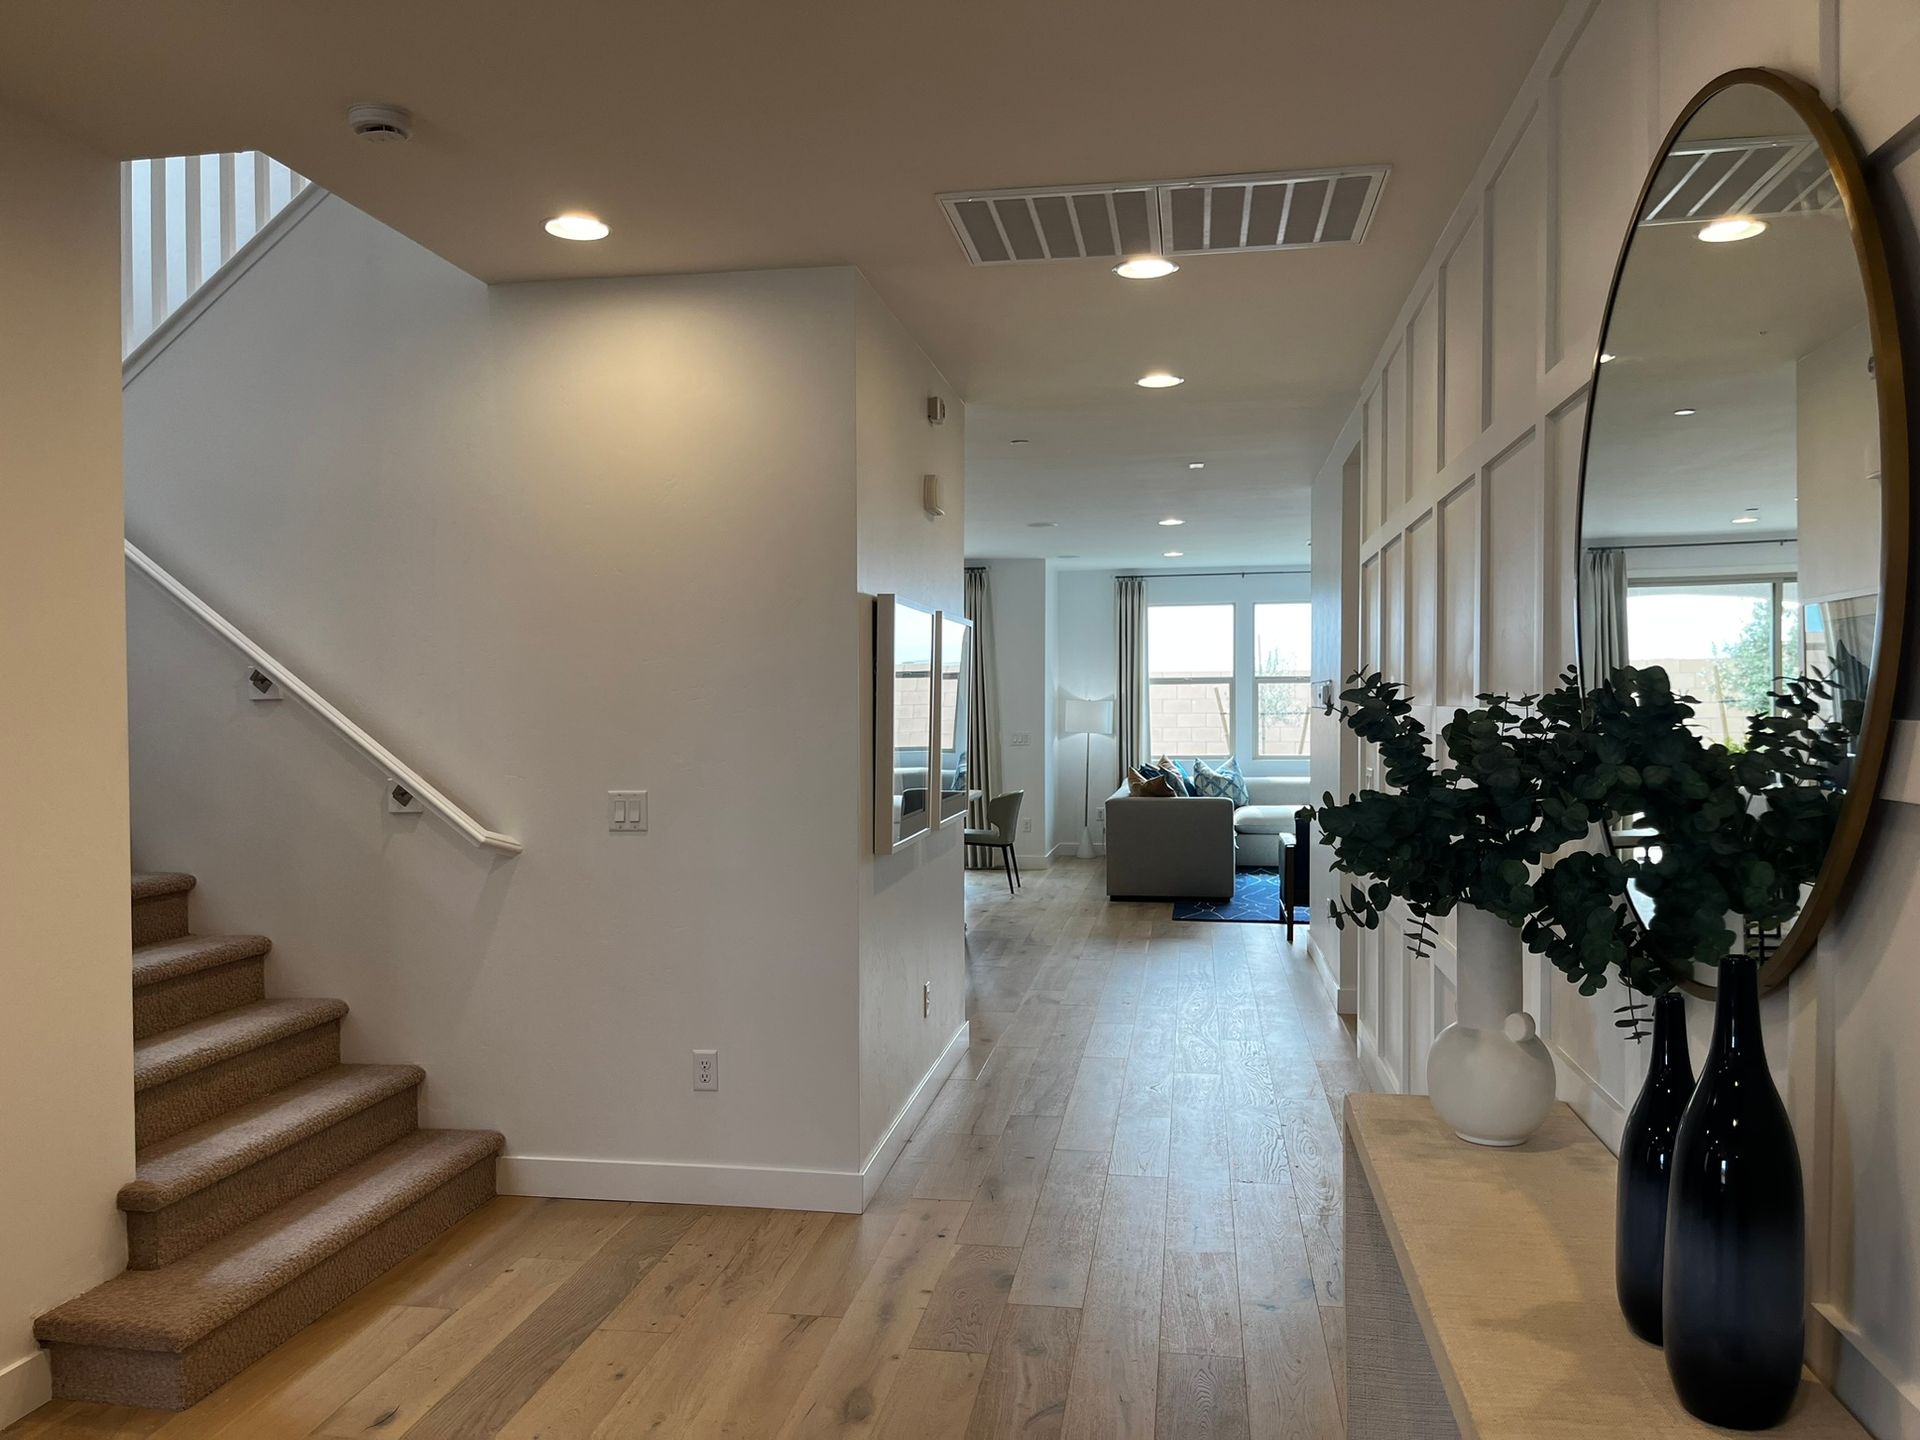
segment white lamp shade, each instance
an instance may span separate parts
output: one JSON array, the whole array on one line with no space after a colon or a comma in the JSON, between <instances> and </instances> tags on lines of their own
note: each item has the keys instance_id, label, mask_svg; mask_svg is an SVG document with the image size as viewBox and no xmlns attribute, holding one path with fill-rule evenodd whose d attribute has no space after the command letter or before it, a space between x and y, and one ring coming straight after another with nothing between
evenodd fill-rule
<instances>
[{"instance_id":1,"label":"white lamp shade","mask_svg":"<svg viewBox=\"0 0 1920 1440\"><path fill-rule=\"evenodd\" d=\"M1060 716L1061 733L1065 735L1110 734L1113 728L1113 700L1093 700L1076 697L1065 697L1062 702Z\"/></svg>"}]
</instances>

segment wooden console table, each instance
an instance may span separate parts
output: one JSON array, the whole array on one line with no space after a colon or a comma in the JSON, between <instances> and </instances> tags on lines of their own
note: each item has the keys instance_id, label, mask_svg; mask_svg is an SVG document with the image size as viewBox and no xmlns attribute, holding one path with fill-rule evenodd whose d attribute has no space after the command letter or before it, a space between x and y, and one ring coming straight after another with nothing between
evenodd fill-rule
<instances>
[{"instance_id":1,"label":"wooden console table","mask_svg":"<svg viewBox=\"0 0 1920 1440\"><path fill-rule=\"evenodd\" d=\"M1730 1433L1692 1419L1673 1395L1661 1351L1632 1336L1617 1308L1614 1287L1615 1158L1563 1103L1527 1145L1505 1150L1459 1142L1423 1097L1355 1094L1347 1099L1345 1121L1345 1245L1348 1429L1349 1440L1599 1440L1599 1436L1659 1440ZM1864 1440L1866 1432L1810 1374L1787 1421L1770 1434L1797 1440Z\"/></svg>"}]
</instances>

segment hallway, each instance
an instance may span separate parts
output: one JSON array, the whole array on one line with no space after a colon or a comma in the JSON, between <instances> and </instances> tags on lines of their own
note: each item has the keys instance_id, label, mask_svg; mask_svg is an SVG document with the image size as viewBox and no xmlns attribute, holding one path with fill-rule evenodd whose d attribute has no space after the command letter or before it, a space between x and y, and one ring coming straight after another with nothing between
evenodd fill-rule
<instances>
[{"instance_id":1,"label":"hallway","mask_svg":"<svg viewBox=\"0 0 1920 1440\"><path fill-rule=\"evenodd\" d=\"M1011 898L997 872L968 872L971 1047L864 1216L501 1197L184 1415L56 1402L5 1432L10 1437L521 1437L977 1437L1336 1437L1343 1359L1339 1104L1360 1082L1352 1045L1304 955L1271 926L1171 923L1165 904L1109 904L1100 862L1065 862L1033 873Z\"/></svg>"}]
</instances>

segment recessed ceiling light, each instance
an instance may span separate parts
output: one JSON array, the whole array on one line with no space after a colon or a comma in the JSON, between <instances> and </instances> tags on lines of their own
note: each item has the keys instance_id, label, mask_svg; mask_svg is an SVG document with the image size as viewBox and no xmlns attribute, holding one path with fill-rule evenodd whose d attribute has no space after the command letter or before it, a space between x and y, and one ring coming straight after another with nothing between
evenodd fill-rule
<instances>
[{"instance_id":1,"label":"recessed ceiling light","mask_svg":"<svg viewBox=\"0 0 1920 1440\"><path fill-rule=\"evenodd\" d=\"M1173 550L1163 552L1163 558L1179 558L1183 557L1184 552Z\"/></svg>"},{"instance_id":2,"label":"recessed ceiling light","mask_svg":"<svg viewBox=\"0 0 1920 1440\"><path fill-rule=\"evenodd\" d=\"M1205 468L1205 462L1189 462L1188 467L1191 470L1199 470Z\"/></svg>"},{"instance_id":3,"label":"recessed ceiling light","mask_svg":"<svg viewBox=\"0 0 1920 1440\"><path fill-rule=\"evenodd\" d=\"M1055 528L1057 522L1045 521L1040 521L1036 522L1027 522L1029 528Z\"/></svg>"},{"instance_id":4,"label":"recessed ceiling light","mask_svg":"<svg viewBox=\"0 0 1920 1440\"><path fill-rule=\"evenodd\" d=\"M1183 525L1185 523L1182 519L1170 517L1159 520L1158 524L1163 527L1171 527Z\"/></svg>"},{"instance_id":5,"label":"recessed ceiling light","mask_svg":"<svg viewBox=\"0 0 1920 1440\"><path fill-rule=\"evenodd\" d=\"M1610 363L1617 359L1615 355L1609 352L1602 352L1599 357L1599 363L1604 364Z\"/></svg>"},{"instance_id":6,"label":"recessed ceiling light","mask_svg":"<svg viewBox=\"0 0 1920 1440\"><path fill-rule=\"evenodd\" d=\"M1692 408L1679 408L1672 412L1675 417L1687 417L1695 415L1698 412Z\"/></svg>"},{"instance_id":7,"label":"recessed ceiling light","mask_svg":"<svg viewBox=\"0 0 1920 1440\"><path fill-rule=\"evenodd\" d=\"M1759 516L1752 514L1746 514L1732 518L1731 523L1737 525L1746 525L1758 523Z\"/></svg>"},{"instance_id":8,"label":"recessed ceiling light","mask_svg":"<svg viewBox=\"0 0 1920 1440\"><path fill-rule=\"evenodd\" d=\"M1184 383L1184 378L1164 371L1155 371L1142 376L1136 383L1143 388L1169 388Z\"/></svg>"},{"instance_id":9,"label":"recessed ceiling light","mask_svg":"<svg viewBox=\"0 0 1920 1440\"><path fill-rule=\"evenodd\" d=\"M1702 227L1696 236L1699 240L1709 243L1727 243L1756 237L1768 228L1765 222L1751 216L1733 216L1712 222Z\"/></svg>"},{"instance_id":10,"label":"recessed ceiling light","mask_svg":"<svg viewBox=\"0 0 1920 1440\"><path fill-rule=\"evenodd\" d=\"M605 238L609 233L609 227L597 217L590 214L574 212L556 216L546 221L544 227L549 234L562 239L577 241L590 241Z\"/></svg>"},{"instance_id":11,"label":"recessed ceiling light","mask_svg":"<svg viewBox=\"0 0 1920 1440\"><path fill-rule=\"evenodd\" d=\"M1127 279L1145 279L1160 278L1177 272L1180 267L1172 261L1157 256L1137 256L1128 259L1114 268L1114 273Z\"/></svg>"}]
</instances>

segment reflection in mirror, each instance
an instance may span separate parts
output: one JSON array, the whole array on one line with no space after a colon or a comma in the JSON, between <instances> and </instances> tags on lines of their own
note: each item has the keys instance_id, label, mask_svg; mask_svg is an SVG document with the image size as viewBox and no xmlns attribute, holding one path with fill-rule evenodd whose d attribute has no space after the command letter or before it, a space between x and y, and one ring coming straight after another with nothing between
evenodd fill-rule
<instances>
[{"instance_id":1,"label":"reflection in mirror","mask_svg":"<svg viewBox=\"0 0 1920 1440\"><path fill-rule=\"evenodd\" d=\"M965 815L969 798L967 784L972 627L969 621L940 612L939 637L939 713L941 800L938 823Z\"/></svg>"},{"instance_id":2,"label":"reflection in mirror","mask_svg":"<svg viewBox=\"0 0 1920 1440\"><path fill-rule=\"evenodd\" d=\"M929 831L931 820L930 776L933 762L935 687L935 614L887 595L878 596L876 615L876 652L880 665L876 703L876 732L879 763L876 849L885 854Z\"/></svg>"},{"instance_id":3,"label":"reflection in mirror","mask_svg":"<svg viewBox=\"0 0 1920 1440\"><path fill-rule=\"evenodd\" d=\"M1583 484L1579 565L1580 656L1584 683L1594 685L1620 665L1665 667L1676 691L1696 697L1695 726L1707 741L1743 746L1751 720L1768 715L1780 677L1828 676L1833 714L1859 737L1880 618L1882 467L1867 295L1840 189L1817 140L1791 103L1763 86L1740 82L1714 93L1691 117L1654 172L1617 281L1594 384ZM1659 837L1621 816L1611 832L1617 849L1654 849ZM1851 762L1832 778L1844 790Z\"/></svg>"}]
</instances>

